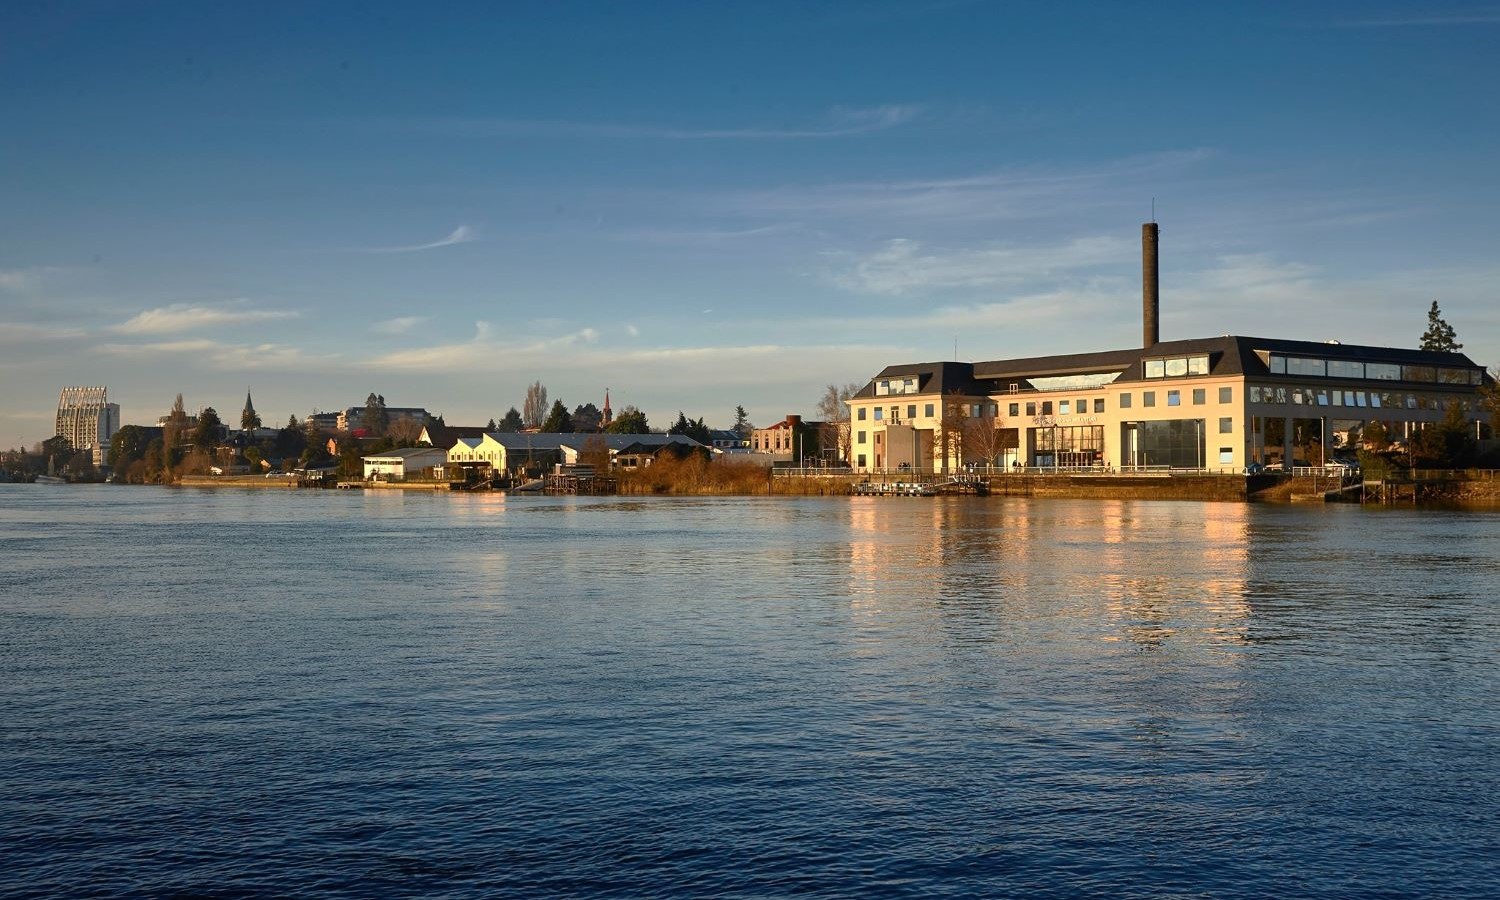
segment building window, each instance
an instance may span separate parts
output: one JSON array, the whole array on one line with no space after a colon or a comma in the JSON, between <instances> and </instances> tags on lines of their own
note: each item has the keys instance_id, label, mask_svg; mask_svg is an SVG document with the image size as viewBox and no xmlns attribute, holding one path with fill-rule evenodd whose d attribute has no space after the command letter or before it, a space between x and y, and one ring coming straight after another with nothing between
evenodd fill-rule
<instances>
[{"instance_id":1,"label":"building window","mask_svg":"<svg viewBox=\"0 0 1500 900\"><path fill-rule=\"evenodd\" d=\"M1035 416L1037 413L1037 405L1035 401L1026 402L1026 416Z\"/></svg>"},{"instance_id":2,"label":"building window","mask_svg":"<svg viewBox=\"0 0 1500 900\"><path fill-rule=\"evenodd\" d=\"M1071 401L1067 400L1061 400L1059 403L1059 415L1069 415L1071 412Z\"/></svg>"},{"instance_id":3,"label":"building window","mask_svg":"<svg viewBox=\"0 0 1500 900\"><path fill-rule=\"evenodd\" d=\"M1143 406L1148 408L1155 407L1155 391L1143 391Z\"/></svg>"},{"instance_id":4,"label":"building window","mask_svg":"<svg viewBox=\"0 0 1500 900\"><path fill-rule=\"evenodd\" d=\"M1232 387L1220 387L1218 390L1218 402L1222 404L1232 402Z\"/></svg>"},{"instance_id":5,"label":"building window","mask_svg":"<svg viewBox=\"0 0 1500 900\"><path fill-rule=\"evenodd\" d=\"M867 432L863 431L858 431L856 434L856 442L859 444L865 444L867 440Z\"/></svg>"},{"instance_id":6,"label":"building window","mask_svg":"<svg viewBox=\"0 0 1500 900\"><path fill-rule=\"evenodd\" d=\"M926 403L924 409L924 415L929 418L933 417L934 413L934 404L930 403Z\"/></svg>"},{"instance_id":7,"label":"building window","mask_svg":"<svg viewBox=\"0 0 1500 900\"><path fill-rule=\"evenodd\" d=\"M884 409L878 407L874 409L873 417L875 421L881 421L883 418Z\"/></svg>"},{"instance_id":8,"label":"building window","mask_svg":"<svg viewBox=\"0 0 1500 900\"><path fill-rule=\"evenodd\" d=\"M857 409L857 420L862 421L866 420L866 408L861 407Z\"/></svg>"},{"instance_id":9,"label":"building window","mask_svg":"<svg viewBox=\"0 0 1500 900\"><path fill-rule=\"evenodd\" d=\"M1008 406L1009 416L1014 417L1019 415L1019 403L1010 403Z\"/></svg>"},{"instance_id":10,"label":"building window","mask_svg":"<svg viewBox=\"0 0 1500 900\"><path fill-rule=\"evenodd\" d=\"M857 457L857 466L861 468L866 467L866 454L859 454Z\"/></svg>"},{"instance_id":11,"label":"building window","mask_svg":"<svg viewBox=\"0 0 1500 900\"><path fill-rule=\"evenodd\" d=\"M1098 413L1103 413L1105 410L1105 402L1103 398L1096 398L1093 402L1093 412Z\"/></svg>"},{"instance_id":12,"label":"building window","mask_svg":"<svg viewBox=\"0 0 1500 900\"><path fill-rule=\"evenodd\" d=\"M1229 434L1233 433L1233 417L1219 417L1219 433L1224 434Z\"/></svg>"},{"instance_id":13,"label":"building window","mask_svg":"<svg viewBox=\"0 0 1500 900\"><path fill-rule=\"evenodd\" d=\"M1121 409L1129 409L1132 405L1132 395L1129 393L1123 393L1119 395L1118 404Z\"/></svg>"},{"instance_id":14,"label":"building window","mask_svg":"<svg viewBox=\"0 0 1500 900\"><path fill-rule=\"evenodd\" d=\"M917 407L914 403L907 406L907 419L915 419L917 415Z\"/></svg>"},{"instance_id":15,"label":"building window","mask_svg":"<svg viewBox=\"0 0 1500 900\"><path fill-rule=\"evenodd\" d=\"M1206 389L1199 388L1193 390L1193 405L1203 405L1206 401Z\"/></svg>"},{"instance_id":16,"label":"building window","mask_svg":"<svg viewBox=\"0 0 1500 900\"><path fill-rule=\"evenodd\" d=\"M1180 391L1176 390L1169 390L1167 393L1167 406L1179 406L1181 402Z\"/></svg>"},{"instance_id":17,"label":"building window","mask_svg":"<svg viewBox=\"0 0 1500 900\"><path fill-rule=\"evenodd\" d=\"M1233 463L1233 452L1232 448L1225 448L1221 447L1219 450L1219 463L1222 465L1228 465Z\"/></svg>"},{"instance_id":18,"label":"building window","mask_svg":"<svg viewBox=\"0 0 1500 900\"><path fill-rule=\"evenodd\" d=\"M1053 401L1042 401L1041 406L1041 415L1048 416L1053 414Z\"/></svg>"}]
</instances>

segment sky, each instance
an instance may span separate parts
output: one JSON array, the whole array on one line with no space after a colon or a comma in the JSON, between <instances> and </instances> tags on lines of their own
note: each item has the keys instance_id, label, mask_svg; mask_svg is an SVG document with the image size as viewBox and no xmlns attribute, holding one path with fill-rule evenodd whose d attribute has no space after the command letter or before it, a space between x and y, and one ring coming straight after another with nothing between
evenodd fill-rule
<instances>
[{"instance_id":1,"label":"sky","mask_svg":"<svg viewBox=\"0 0 1500 900\"><path fill-rule=\"evenodd\" d=\"M1476 363L1500 364L1500 177L1500 5L1372 2L1323 4L870 2L654 3L60 3L17 0L0 6L0 448L50 437L59 390L68 385L107 385L125 423L153 423L181 392L190 411L210 405L235 423L247 389L267 424L362 404L371 391L467 425L501 417L539 379L564 404L637 405L660 427L684 413L727 428L740 404L757 424L812 412L825 384L864 382L888 364L949 359L979 360L1132 347L1140 341L1140 223L1160 222L1163 340L1231 334L1415 347L1434 299Z\"/></svg>"}]
</instances>

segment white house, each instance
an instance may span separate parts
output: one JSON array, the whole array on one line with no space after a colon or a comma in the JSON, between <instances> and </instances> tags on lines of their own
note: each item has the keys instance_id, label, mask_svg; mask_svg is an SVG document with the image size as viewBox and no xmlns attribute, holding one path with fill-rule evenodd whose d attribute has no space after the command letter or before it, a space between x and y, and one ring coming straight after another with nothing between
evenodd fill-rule
<instances>
[{"instance_id":1,"label":"white house","mask_svg":"<svg viewBox=\"0 0 1500 900\"><path fill-rule=\"evenodd\" d=\"M427 470L445 465L447 450L430 447L415 447L392 450L363 457L364 478L368 480L373 478L392 479L398 480L421 475Z\"/></svg>"}]
</instances>

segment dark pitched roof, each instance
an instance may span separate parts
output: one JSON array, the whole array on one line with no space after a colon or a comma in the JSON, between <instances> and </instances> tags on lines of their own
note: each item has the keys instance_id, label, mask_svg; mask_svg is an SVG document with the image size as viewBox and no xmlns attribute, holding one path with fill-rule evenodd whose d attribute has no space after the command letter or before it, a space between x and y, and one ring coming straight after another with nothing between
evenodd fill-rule
<instances>
[{"instance_id":1,"label":"dark pitched roof","mask_svg":"<svg viewBox=\"0 0 1500 900\"><path fill-rule=\"evenodd\" d=\"M541 451L556 450L564 446L581 450L586 449L595 442L602 440L604 446L613 451L638 443L644 446L658 447L668 444L681 444L694 447L703 445L691 438L683 435L659 434L619 434L586 432L582 433L489 433L490 437L509 451Z\"/></svg>"},{"instance_id":2,"label":"dark pitched roof","mask_svg":"<svg viewBox=\"0 0 1500 900\"><path fill-rule=\"evenodd\" d=\"M974 374L975 364L949 361L896 365L886 367L860 391L855 396L860 399L875 397L875 383L881 380L917 376L917 392L924 394L947 394L955 392L978 395L988 393L990 388L976 382Z\"/></svg>"},{"instance_id":3,"label":"dark pitched roof","mask_svg":"<svg viewBox=\"0 0 1500 900\"><path fill-rule=\"evenodd\" d=\"M452 448L460 438L475 438L482 437L489 429L485 426L449 426L430 423L425 426L433 447Z\"/></svg>"}]
</instances>

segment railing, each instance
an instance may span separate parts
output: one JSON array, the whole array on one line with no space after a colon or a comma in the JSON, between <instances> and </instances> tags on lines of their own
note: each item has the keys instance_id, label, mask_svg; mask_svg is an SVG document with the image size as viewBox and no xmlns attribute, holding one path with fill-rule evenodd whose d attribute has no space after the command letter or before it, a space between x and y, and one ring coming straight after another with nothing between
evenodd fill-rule
<instances>
[{"instance_id":1,"label":"railing","mask_svg":"<svg viewBox=\"0 0 1500 900\"><path fill-rule=\"evenodd\" d=\"M1174 467L1166 465L1141 465L1116 467L1096 465L1092 466L967 466L943 472L906 467L853 469L849 468L776 468L771 470L774 477L848 477L853 476L909 479L925 481L1036 475L1101 476L1136 475L1232 476L1243 477L1248 473L1241 467Z\"/></svg>"}]
</instances>

